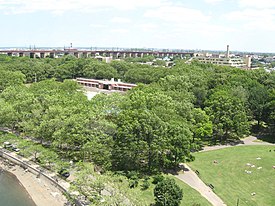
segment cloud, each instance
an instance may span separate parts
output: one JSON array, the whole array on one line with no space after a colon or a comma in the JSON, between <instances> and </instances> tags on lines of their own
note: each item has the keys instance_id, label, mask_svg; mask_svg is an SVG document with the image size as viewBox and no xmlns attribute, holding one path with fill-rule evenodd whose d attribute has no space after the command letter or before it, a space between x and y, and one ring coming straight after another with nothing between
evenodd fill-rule
<instances>
[{"instance_id":1,"label":"cloud","mask_svg":"<svg viewBox=\"0 0 275 206\"><path fill-rule=\"evenodd\" d=\"M129 33L129 30L125 29L113 29L112 28L111 33L117 33L122 34Z\"/></svg>"},{"instance_id":2,"label":"cloud","mask_svg":"<svg viewBox=\"0 0 275 206\"><path fill-rule=\"evenodd\" d=\"M228 20L237 22L243 24L242 28L244 29L253 30L260 30L275 31L275 9L244 9L246 10L238 11L234 11L225 15L225 16Z\"/></svg>"},{"instance_id":3,"label":"cloud","mask_svg":"<svg viewBox=\"0 0 275 206\"><path fill-rule=\"evenodd\" d=\"M187 8L183 6L178 7L164 6L166 7L161 7L157 9L152 9L147 11L144 16L148 18L154 19L156 24L158 23L159 30L164 33L159 35L161 39L185 38L192 37L195 35L200 37L198 38L209 38L213 39L221 36L225 33L233 32L235 29L229 26L221 25L217 25L211 15L205 15L202 11L194 9Z\"/></svg>"},{"instance_id":4,"label":"cloud","mask_svg":"<svg viewBox=\"0 0 275 206\"><path fill-rule=\"evenodd\" d=\"M111 0L0 0L0 9L6 11L4 12L8 14L29 13L43 11L49 11L55 13L61 13L69 11L73 11L86 12L94 11L98 9L102 9L110 8L108 9L126 10L130 10L140 8L150 8L165 5L168 3L168 0L137 0L139 1L133 0L121 0L117 1Z\"/></svg>"},{"instance_id":5,"label":"cloud","mask_svg":"<svg viewBox=\"0 0 275 206\"><path fill-rule=\"evenodd\" d=\"M138 28L145 32L156 31L154 30L158 29L158 25L151 23L146 23L138 25Z\"/></svg>"},{"instance_id":6,"label":"cloud","mask_svg":"<svg viewBox=\"0 0 275 206\"><path fill-rule=\"evenodd\" d=\"M260 9L275 8L275 1L273 0L238 0L238 3L240 7L247 8L255 8Z\"/></svg>"},{"instance_id":7,"label":"cloud","mask_svg":"<svg viewBox=\"0 0 275 206\"><path fill-rule=\"evenodd\" d=\"M128 18L119 17L115 17L111 19L111 22L114 23L123 23L121 24L125 23L129 23L132 21Z\"/></svg>"},{"instance_id":8,"label":"cloud","mask_svg":"<svg viewBox=\"0 0 275 206\"><path fill-rule=\"evenodd\" d=\"M108 26L101 24L91 24L88 26L95 28L105 28Z\"/></svg>"},{"instance_id":9,"label":"cloud","mask_svg":"<svg viewBox=\"0 0 275 206\"><path fill-rule=\"evenodd\" d=\"M225 0L203 0L207 3L210 4L214 4L219 3Z\"/></svg>"},{"instance_id":10,"label":"cloud","mask_svg":"<svg viewBox=\"0 0 275 206\"><path fill-rule=\"evenodd\" d=\"M185 8L185 7L165 6L155 9L149 10L144 14L145 17L156 18L160 19L164 21L179 22L193 22L191 21L200 22L207 22L210 18L210 16L204 15L200 10Z\"/></svg>"}]
</instances>

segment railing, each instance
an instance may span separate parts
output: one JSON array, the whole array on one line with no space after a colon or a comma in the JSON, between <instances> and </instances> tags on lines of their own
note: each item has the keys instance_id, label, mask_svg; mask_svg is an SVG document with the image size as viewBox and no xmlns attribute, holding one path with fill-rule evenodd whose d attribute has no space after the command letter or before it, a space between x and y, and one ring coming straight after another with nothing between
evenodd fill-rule
<instances>
[{"instance_id":1,"label":"railing","mask_svg":"<svg viewBox=\"0 0 275 206\"><path fill-rule=\"evenodd\" d=\"M83 206L83 204L77 199L73 198L69 192L68 192L66 188L65 188L56 181L56 180L42 172L42 171L37 169L23 161L11 155L4 151L4 149L0 148L0 157L1 157L10 161L20 166L25 169L27 169L32 173L40 177L42 176L46 178L46 180L50 182L55 186L62 192L68 196L69 198L73 200L76 206Z\"/></svg>"}]
</instances>

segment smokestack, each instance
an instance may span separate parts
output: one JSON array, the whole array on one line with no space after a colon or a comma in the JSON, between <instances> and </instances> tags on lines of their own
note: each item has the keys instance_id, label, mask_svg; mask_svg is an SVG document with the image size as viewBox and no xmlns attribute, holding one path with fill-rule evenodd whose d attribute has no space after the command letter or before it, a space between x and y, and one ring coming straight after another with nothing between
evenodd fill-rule
<instances>
[{"instance_id":1,"label":"smokestack","mask_svg":"<svg viewBox=\"0 0 275 206\"><path fill-rule=\"evenodd\" d=\"M227 47L226 58L229 58L229 45L227 45Z\"/></svg>"}]
</instances>

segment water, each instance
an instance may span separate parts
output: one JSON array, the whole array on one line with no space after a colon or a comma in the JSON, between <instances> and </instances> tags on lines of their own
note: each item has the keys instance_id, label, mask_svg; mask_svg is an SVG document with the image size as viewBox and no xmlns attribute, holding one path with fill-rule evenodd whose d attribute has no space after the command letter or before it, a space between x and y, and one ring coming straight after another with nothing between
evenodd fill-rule
<instances>
[{"instance_id":1,"label":"water","mask_svg":"<svg viewBox=\"0 0 275 206\"><path fill-rule=\"evenodd\" d=\"M10 173L5 171L1 172L1 167L0 169L0 206L36 206L35 204L25 189L14 175Z\"/></svg>"}]
</instances>

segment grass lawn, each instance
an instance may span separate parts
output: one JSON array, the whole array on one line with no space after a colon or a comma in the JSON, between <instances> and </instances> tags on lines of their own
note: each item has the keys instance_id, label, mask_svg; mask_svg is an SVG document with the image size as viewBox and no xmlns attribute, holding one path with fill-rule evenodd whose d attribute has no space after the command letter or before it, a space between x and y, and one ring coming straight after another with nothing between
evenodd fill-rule
<instances>
[{"instance_id":1,"label":"grass lawn","mask_svg":"<svg viewBox=\"0 0 275 206\"><path fill-rule=\"evenodd\" d=\"M181 202L181 206L211 206L211 204L195 190L187 185L183 182L179 180L171 175L164 175L169 177L175 179L176 183L182 188L183 192L183 198ZM154 196L153 192L155 185L151 183L153 181L151 179L150 184L151 182L150 187L146 190L141 190L140 184L141 185L142 183L140 180L139 185L139 186L132 190L136 190L136 194L140 200L143 204L148 206L152 203L154 203Z\"/></svg>"},{"instance_id":2,"label":"grass lawn","mask_svg":"<svg viewBox=\"0 0 275 206\"><path fill-rule=\"evenodd\" d=\"M275 146L240 146L238 147L234 147L213 151L203 152L194 154L196 158L194 162L189 163L189 166L193 169L199 171L201 179L206 183L213 184L215 188L214 190L228 206L236 206L239 197L239 206L271 206L275 205L275 169L271 168L275 165ZM212 162L217 159L217 163ZM250 195L253 193L257 193L254 195ZM247 163L251 164L250 167ZM257 159L259 157L262 159Z\"/></svg>"}]
</instances>

